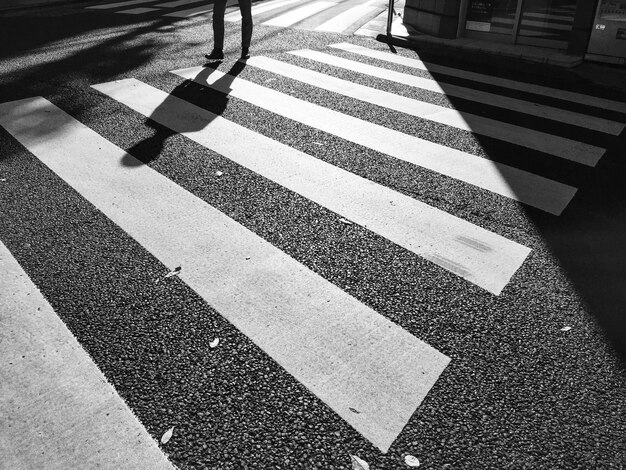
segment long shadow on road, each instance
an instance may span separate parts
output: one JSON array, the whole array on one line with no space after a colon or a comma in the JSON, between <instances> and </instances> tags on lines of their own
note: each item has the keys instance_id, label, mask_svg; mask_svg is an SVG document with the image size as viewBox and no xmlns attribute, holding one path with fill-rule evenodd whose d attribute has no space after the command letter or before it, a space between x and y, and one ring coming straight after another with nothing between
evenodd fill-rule
<instances>
[{"instance_id":1,"label":"long shadow on road","mask_svg":"<svg viewBox=\"0 0 626 470\"><path fill-rule=\"evenodd\" d=\"M207 88L202 91L202 107L210 112L206 120L200 120L174 112L179 103L191 94L196 99L192 100L197 102L197 95L198 85L192 80L186 80L175 88L145 122L154 129L154 135L138 143L128 150L129 157L123 160L122 164L129 166L136 166L138 161L144 164L148 164L160 155L167 139L176 134L182 134L198 131L209 126L214 119L223 114L227 107L229 100L229 95ZM241 73L245 67L245 62L237 61L227 73L216 81L216 85L221 85L228 89L235 77ZM219 63L211 63L206 65L194 79L202 83L216 70ZM172 121L172 116L176 116L176 129L172 129L160 123Z\"/></svg>"}]
</instances>

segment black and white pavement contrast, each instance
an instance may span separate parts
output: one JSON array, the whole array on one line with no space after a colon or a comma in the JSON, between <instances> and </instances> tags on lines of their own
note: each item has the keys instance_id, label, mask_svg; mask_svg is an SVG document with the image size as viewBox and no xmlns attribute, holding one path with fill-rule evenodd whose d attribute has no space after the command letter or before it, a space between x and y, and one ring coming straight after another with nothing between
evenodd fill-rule
<instances>
[{"instance_id":1,"label":"black and white pavement contrast","mask_svg":"<svg viewBox=\"0 0 626 470\"><path fill-rule=\"evenodd\" d=\"M383 1L257 1L251 58L241 62L236 2L227 10L225 61L207 64L203 56L211 50L210 3L132 1L90 2L0 11L0 410L3 416L0 451L5 468L354 469L621 469L626 461L626 296L625 197L626 91L601 85L588 75L543 65L389 47L371 37L386 10Z\"/></svg>"}]
</instances>

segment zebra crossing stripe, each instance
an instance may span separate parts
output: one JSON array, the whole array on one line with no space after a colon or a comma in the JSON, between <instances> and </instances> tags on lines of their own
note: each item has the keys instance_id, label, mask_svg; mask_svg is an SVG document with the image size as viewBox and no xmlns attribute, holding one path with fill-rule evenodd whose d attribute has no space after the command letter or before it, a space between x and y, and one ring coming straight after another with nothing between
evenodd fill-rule
<instances>
[{"instance_id":1,"label":"zebra crossing stripe","mask_svg":"<svg viewBox=\"0 0 626 470\"><path fill-rule=\"evenodd\" d=\"M202 0L175 0L173 1L156 4L155 6L163 8L177 8L181 6L198 3L202 2Z\"/></svg>"},{"instance_id":2,"label":"zebra crossing stripe","mask_svg":"<svg viewBox=\"0 0 626 470\"><path fill-rule=\"evenodd\" d=\"M321 24L315 28L316 31L335 32L340 33L344 31L361 18L379 9L378 7L365 5L358 5L341 13L327 21Z\"/></svg>"},{"instance_id":3,"label":"zebra crossing stripe","mask_svg":"<svg viewBox=\"0 0 626 470\"><path fill-rule=\"evenodd\" d=\"M560 214L575 194L576 188L531 173L406 134L316 105L236 77L226 75L216 70L210 72L200 66L187 69L174 71L177 75L246 101L280 115L368 148L476 186L524 203L556 215Z\"/></svg>"},{"instance_id":4,"label":"zebra crossing stripe","mask_svg":"<svg viewBox=\"0 0 626 470\"><path fill-rule=\"evenodd\" d=\"M327 54L311 50L289 51L289 53L300 57L378 78L437 93L481 103L509 110L552 120L615 135L619 135L626 125L610 120L531 102L442 82L385 69Z\"/></svg>"},{"instance_id":5,"label":"zebra crossing stripe","mask_svg":"<svg viewBox=\"0 0 626 470\"><path fill-rule=\"evenodd\" d=\"M128 14L137 15L146 13L150 12L161 11L157 8L145 7L138 7L140 8L136 8L125 10L117 11L114 13L123 14Z\"/></svg>"},{"instance_id":6,"label":"zebra crossing stripe","mask_svg":"<svg viewBox=\"0 0 626 470\"><path fill-rule=\"evenodd\" d=\"M144 115L249 169L370 230L496 295L500 293L530 252L528 248L397 192L322 161L222 118L182 100L173 97L140 82L130 81L123 85L96 85L97 89Z\"/></svg>"},{"instance_id":7,"label":"zebra crossing stripe","mask_svg":"<svg viewBox=\"0 0 626 470\"><path fill-rule=\"evenodd\" d=\"M291 26L313 15L336 5L334 2L318 1L290 11L263 23L270 26L285 27Z\"/></svg>"},{"instance_id":8,"label":"zebra crossing stripe","mask_svg":"<svg viewBox=\"0 0 626 470\"><path fill-rule=\"evenodd\" d=\"M203 14L210 13L213 11L213 5L211 4L206 6L200 6L188 9L170 12L163 15L165 17L186 18Z\"/></svg>"},{"instance_id":9,"label":"zebra crossing stripe","mask_svg":"<svg viewBox=\"0 0 626 470\"><path fill-rule=\"evenodd\" d=\"M449 358L358 301L216 209L132 157L43 98L37 97L0 105L0 124L35 156L166 266L183 266L179 276L207 302L320 399L382 451L386 452L449 362ZM102 91L132 92L132 79L95 87ZM120 163L131 159L137 164L131 167ZM153 194L159 194L159 204L154 204Z\"/></svg>"},{"instance_id":10,"label":"zebra crossing stripe","mask_svg":"<svg viewBox=\"0 0 626 470\"><path fill-rule=\"evenodd\" d=\"M87 9L112 9L120 7L130 6L148 3L152 3L156 0L132 0L128 1L123 1L119 2L102 4L85 7Z\"/></svg>"},{"instance_id":11,"label":"zebra crossing stripe","mask_svg":"<svg viewBox=\"0 0 626 470\"><path fill-rule=\"evenodd\" d=\"M447 75L505 88L558 99L575 103L618 112L626 114L626 103L550 87L483 74L431 63L427 63L420 60L376 50L348 43L339 43L328 46L333 48L375 59L420 70Z\"/></svg>"},{"instance_id":12,"label":"zebra crossing stripe","mask_svg":"<svg viewBox=\"0 0 626 470\"><path fill-rule=\"evenodd\" d=\"M203 14L210 13L213 11L213 3L208 5L200 6L188 9L171 12L163 15L163 16L168 17L182 18L186 18ZM237 0L227 0L227 6L237 4Z\"/></svg>"},{"instance_id":13,"label":"zebra crossing stripe","mask_svg":"<svg viewBox=\"0 0 626 470\"><path fill-rule=\"evenodd\" d=\"M471 132L484 135L536 150L589 166L595 166L605 152L602 148L542 132L468 113L409 98L358 84L262 56L253 56L245 62L249 65L318 87L376 105Z\"/></svg>"},{"instance_id":14,"label":"zebra crossing stripe","mask_svg":"<svg viewBox=\"0 0 626 470\"><path fill-rule=\"evenodd\" d=\"M295 3L302 1L300 0L279 0L277 1L269 2L258 5L252 6L251 11L252 15L254 16ZM241 21L241 16L240 11L241 10L237 9L232 12L225 15L225 21L234 22Z\"/></svg>"},{"instance_id":15,"label":"zebra crossing stripe","mask_svg":"<svg viewBox=\"0 0 626 470\"><path fill-rule=\"evenodd\" d=\"M0 242L0 346L0 406L4 430L0 442L3 469L67 469L78 468L168 470L174 469L147 432L88 356L4 244Z\"/></svg>"}]
</instances>

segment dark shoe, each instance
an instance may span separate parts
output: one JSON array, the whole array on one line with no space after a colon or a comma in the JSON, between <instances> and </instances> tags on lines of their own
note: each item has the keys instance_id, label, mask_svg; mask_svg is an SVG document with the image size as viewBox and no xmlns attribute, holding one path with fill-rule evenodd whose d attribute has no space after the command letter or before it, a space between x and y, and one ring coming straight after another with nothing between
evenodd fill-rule
<instances>
[{"instance_id":1,"label":"dark shoe","mask_svg":"<svg viewBox=\"0 0 626 470\"><path fill-rule=\"evenodd\" d=\"M247 48L243 48L242 51L241 55L241 59L249 59L250 57L249 49Z\"/></svg>"},{"instance_id":2,"label":"dark shoe","mask_svg":"<svg viewBox=\"0 0 626 470\"><path fill-rule=\"evenodd\" d=\"M205 54L205 58L209 60L223 60L224 58L224 54L222 50L215 49L209 54Z\"/></svg>"}]
</instances>

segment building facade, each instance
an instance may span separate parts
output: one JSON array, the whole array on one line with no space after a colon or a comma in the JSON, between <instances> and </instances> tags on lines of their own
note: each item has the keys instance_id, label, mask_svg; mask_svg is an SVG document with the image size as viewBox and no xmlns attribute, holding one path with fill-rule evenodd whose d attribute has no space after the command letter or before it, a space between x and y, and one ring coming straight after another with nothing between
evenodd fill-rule
<instances>
[{"instance_id":1,"label":"building facade","mask_svg":"<svg viewBox=\"0 0 626 470\"><path fill-rule=\"evenodd\" d=\"M464 37L493 42L535 46L561 50L574 55L584 56L590 60L602 60L618 63L626 63L626 0L406 0L404 21L419 31L442 37L453 38Z\"/></svg>"}]
</instances>

